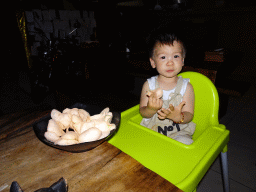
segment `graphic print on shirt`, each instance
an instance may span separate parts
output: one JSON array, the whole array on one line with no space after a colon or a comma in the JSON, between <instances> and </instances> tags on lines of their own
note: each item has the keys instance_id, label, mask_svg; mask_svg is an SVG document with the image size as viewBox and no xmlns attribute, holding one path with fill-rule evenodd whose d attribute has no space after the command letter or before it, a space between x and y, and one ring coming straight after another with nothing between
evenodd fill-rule
<instances>
[{"instance_id":1,"label":"graphic print on shirt","mask_svg":"<svg viewBox=\"0 0 256 192\"><path fill-rule=\"evenodd\" d=\"M172 126L164 126L164 128L163 128L160 126L158 126L158 133L160 133L167 136L167 133L168 131L171 132L176 128L178 133L180 131L180 127L179 124L177 124L173 122Z\"/></svg>"}]
</instances>

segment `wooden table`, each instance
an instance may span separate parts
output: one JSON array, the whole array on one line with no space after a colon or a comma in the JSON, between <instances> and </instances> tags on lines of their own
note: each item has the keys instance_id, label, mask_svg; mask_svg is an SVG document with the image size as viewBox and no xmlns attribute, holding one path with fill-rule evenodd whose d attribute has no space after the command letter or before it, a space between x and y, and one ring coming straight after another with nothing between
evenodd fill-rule
<instances>
[{"instance_id":1,"label":"wooden table","mask_svg":"<svg viewBox=\"0 0 256 192\"><path fill-rule=\"evenodd\" d=\"M132 192L138 191L143 192L155 191L182 192L181 190L160 176L145 167L137 161L117 148L106 142L90 151L79 153L71 153L59 150L48 146L41 142L36 136L33 130L32 125L43 116L47 115L50 111L26 111L0 117L0 155L1 159L0 172L0 191L9 192L12 181L17 181L21 187L26 192L31 192L44 187L48 187L58 180L62 177L67 180L69 192L89 192L93 191L97 192L101 191L108 192L123 192L127 191Z\"/></svg>"}]
</instances>

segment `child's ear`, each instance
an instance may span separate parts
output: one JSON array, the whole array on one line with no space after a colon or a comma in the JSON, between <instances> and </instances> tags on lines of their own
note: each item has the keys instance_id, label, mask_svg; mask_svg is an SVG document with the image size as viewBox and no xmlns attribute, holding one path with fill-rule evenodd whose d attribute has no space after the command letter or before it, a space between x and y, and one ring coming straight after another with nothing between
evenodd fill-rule
<instances>
[{"instance_id":1,"label":"child's ear","mask_svg":"<svg viewBox=\"0 0 256 192\"><path fill-rule=\"evenodd\" d=\"M150 61L152 68L156 68L156 66L154 61L151 57L150 60Z\"/></svg>"}]
</instances>

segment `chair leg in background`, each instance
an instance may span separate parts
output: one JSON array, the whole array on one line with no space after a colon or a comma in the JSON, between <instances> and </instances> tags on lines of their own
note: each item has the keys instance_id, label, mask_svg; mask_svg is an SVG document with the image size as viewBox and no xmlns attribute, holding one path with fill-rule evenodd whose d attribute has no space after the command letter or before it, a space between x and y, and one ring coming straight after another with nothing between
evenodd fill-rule
<instances>
[{"instance_id":1,"label":"chair leg in background","mask_svg":"<svg viewBox=\"0 0 256 192\"><path fill-rule=\"evenodd\" d=\"M221 152L221 158L222 168L223 176L224 184L224 188L225 192L229 192L229 183L228 168L228 163L227 156L227 152Z\"/></svg>"}]
</instances>

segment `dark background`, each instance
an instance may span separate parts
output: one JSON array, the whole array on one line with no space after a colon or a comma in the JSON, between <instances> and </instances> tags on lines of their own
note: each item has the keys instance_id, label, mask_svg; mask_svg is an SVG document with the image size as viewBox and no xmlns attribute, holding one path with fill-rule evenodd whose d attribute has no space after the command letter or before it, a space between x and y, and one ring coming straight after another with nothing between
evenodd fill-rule
<instances>
[{"instance_id":1,"label":"dark background","mask_svg":"<svg viewBox=\"0 0 256 192\"><path fill-rule=\"evenodd\" d=\"M85 86L87 91L78 91L81 97L77 100L85 100L85 92L90 92L91 96L100 95L102 91L116 93L116 98L120 96L124 93L136 88L136 75L130 76L131 73L136 74L140 77L155 74L149 67L144 64L148 61L146 49L146 43L147 37L151 30L159 26L165 26L178 27L181 31L184 37L187 48L187 56L185 61L188 66L203 68L211 68L211 63L206 64L204 61L204 55L205 51L213 50L219 48L224 48L227 54L224 63L219 67L214 67L217 71L217 80L228 82L225 88L232 88L238 84L250 84L255 85L255 75L256 69L255 64L256 58L255 51L255 33L256 31L255 18L256 3L249 1L243 1L243 3L235 2L227 0L219 1L216 0L206 1L201 0L185 1L177 7L170 1L162 0L158 3L162 6L162 10L157 11L153 9L157 1L135 1L135 4L127 1L113 1L109 2L105 1L75 1L69 2L65 0L36 2L32 2L22 0L7 3L2 25L4 50L1 65L1 89L6 89L6 82L10 82L7 87L11 90L11 86L16 88L20 81L20 72L27 73L30 79L31 69L28 68L24 47L20 32L17 26L16 13L23 11L35 9L78 10L94 10L97 24L96 32L98 41L100 46L89 49L87 49L86 60L86 66L89 71L89 78L75 78L60 80L56 80L53 92L57 90L67 96L75 92L79 88ZM32 98L34 103L38 104L42 103L49 93L41 94L32 90L29 94ZM118 83L127 81L124 88L118 87ZM129 54L125 53L127 45L130 50ZM126 59L137 61L132 64ZM138 90L135 95L138 102ZM140 61L146 61L142 65ZM1 113L7 113L3 109Z\"/></svg>"}]
</instances>

